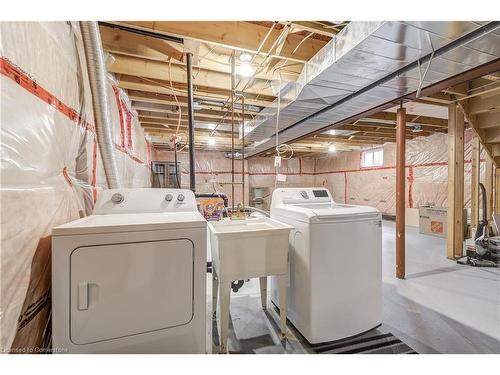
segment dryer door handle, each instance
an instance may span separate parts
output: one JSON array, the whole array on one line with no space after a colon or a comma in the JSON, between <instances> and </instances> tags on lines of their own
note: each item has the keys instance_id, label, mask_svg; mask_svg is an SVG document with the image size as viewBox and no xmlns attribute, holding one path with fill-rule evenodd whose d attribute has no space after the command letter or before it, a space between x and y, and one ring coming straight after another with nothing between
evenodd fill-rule
<instances>
[{"instance_id":1,"label":"dryer door handle","mask_svg":"<svg viewBox=\"0 0 500 375\"><path fill-rule=\"evenodd\" d=\"M87 310L89 305L89 283L87 282L81 282L79 283L78 284L78 310Z\"/></svg>"}]
</instances>

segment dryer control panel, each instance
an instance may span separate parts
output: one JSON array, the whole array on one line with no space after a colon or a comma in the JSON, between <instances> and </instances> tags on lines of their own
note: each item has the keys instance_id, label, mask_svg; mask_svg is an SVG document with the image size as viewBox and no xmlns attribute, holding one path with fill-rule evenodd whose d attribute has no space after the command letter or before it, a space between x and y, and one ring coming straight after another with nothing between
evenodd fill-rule
<instances>
[{"instance_id":1,"label":"dryer control panel","mask_svg":"<svg viewBox=\"0 0 500 375\"><path fill-rule=\"evenodd\" d=\"M106 214L151 213L166 212L197 212L197 205L194 193L190 190L184 189L140 188L130 188L128 189L112 189L104 190L99 196L93 211L93 215Z\"/></svg>"},{"instance_id":2,"label":"dryer control panel","mask_svg":"<svg viewBox=\"0 0 500 375\"><path fill-rule=\"evenodd\" d=\"M335 203L328 189L322 187L320 188L280 188L276 189L273 193L272 200L272 207L279 205L286 204L313 203Z\"/></svg>"}]
</instances>

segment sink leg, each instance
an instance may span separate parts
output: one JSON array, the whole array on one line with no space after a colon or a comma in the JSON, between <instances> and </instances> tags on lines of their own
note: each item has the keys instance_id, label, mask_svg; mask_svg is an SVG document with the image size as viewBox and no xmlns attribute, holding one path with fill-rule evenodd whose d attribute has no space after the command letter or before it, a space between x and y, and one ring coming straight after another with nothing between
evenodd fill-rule
<instances>
[{"instance_id":1,"label":"sink leg","mask_svg":"<svg viewBox=\"0 0 500 375\"><path fill-rule=\"evenodd\" d=\"M281 339L284 340L286 339L286 305L287 283L287 275L277 276L278 289L279 293L279 303L280 315L281 335Z\"/></svg>"},{"instance_id":2,"label":"sink leg","mask_svg":"<svg viewBox=\"0 0 500 375\"><path fill-rule=\"evenodd\" d=\"M221 347L220 352L223 353L227 353L227 344L229 324L230 301L231 287L231 281L219 281L220 305L220 320L221 330L220 343Z\"/></svg>"},{"instance_id":3,"label":"sink leg","mask_svg":"<svg viewBox=\"0 0 500 375\"><path fill-rule=\"evenodd\" d=\"M261 302L263 310L266 310L267 308L267 277L260 277L260 290Z\"/></svg>"},{"instance_id":4,"label":"sink leg","mask_svg":"<svg viewBox=\"0 0 500 375\"><path fill-rule=\"evenodd\" d=\"M212 269L212 319L216 319L217 304L218 296L219 283L217 273L216 275L215 269Z\"/></svg>"}]
</instances>

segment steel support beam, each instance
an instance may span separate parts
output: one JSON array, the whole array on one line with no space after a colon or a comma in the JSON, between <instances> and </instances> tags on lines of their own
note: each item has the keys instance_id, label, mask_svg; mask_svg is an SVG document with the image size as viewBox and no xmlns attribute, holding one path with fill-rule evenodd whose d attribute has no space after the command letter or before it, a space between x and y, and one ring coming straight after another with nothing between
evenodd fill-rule
<instances>
[{"instance_id":1,"label":"steel support beam","mask_svg":"<svg viewBox=\"0 0 500 375\"><path fill-rule=\"evenodd\" d=\"M193 96L192 69L192 60L193 56L192 53L186 53L187 75L187 83L188 105L188 127L189 149L189 155L190 177L190 188L194 193L196 189L195 178L195 158L194 151L195 153L194 132L194 119Z\"/></svg>"},{"instance_id":2,"label":"steel support beam","mask_svg":"<svg viewBox=\"0 0 500 375\"><path fill-rule=\"evenodd\" d=\"M405 187L405 182L406 178L405 167L406 161L405 157L406 129L406 109L401 107L397 110L396 133L396 277L400 279L405 279L405 212L406 208Z\"/></svg>"}]
</instances>

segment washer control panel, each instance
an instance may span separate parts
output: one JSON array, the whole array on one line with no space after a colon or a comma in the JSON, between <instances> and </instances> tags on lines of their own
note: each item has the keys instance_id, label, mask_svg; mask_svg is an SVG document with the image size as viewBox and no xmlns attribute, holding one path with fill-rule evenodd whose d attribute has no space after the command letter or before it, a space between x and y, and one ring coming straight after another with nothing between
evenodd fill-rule
<instances>
[{"instance_id":1,"label":"washer control panel","mask_svg":"<svg viewBox=\"0 0 500 375\"><path fill-rule=\"evenodd\" d=\"M321 187L316 188L278 188L273 192L272 203L271 205L274 206L282 204L299 204L307 202L308 203L335 203L330 193L327 188Z\"/></svg>"}]
</instances>

